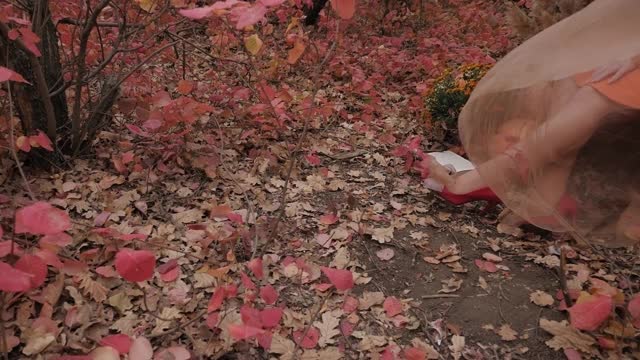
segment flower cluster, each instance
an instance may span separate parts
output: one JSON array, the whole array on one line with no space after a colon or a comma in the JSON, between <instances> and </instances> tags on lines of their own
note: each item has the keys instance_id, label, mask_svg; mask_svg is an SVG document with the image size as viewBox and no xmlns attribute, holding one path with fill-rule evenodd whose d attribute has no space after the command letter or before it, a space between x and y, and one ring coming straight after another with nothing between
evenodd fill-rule
<instances>
[{"instance_id":1,"label":"flower cluster","mask_svg":"<svg viewBox=\"0 0 640 360\"><path fill-rule=\"evenodd\" d=\"M435 122L444 122L449 128L454 127L457 123L457 119L462 108L480 79L484 76L491 66L487 64L467 64L454 69L448 69L436 80L433 87L426 100L426 104L432 120Z\"/></svg>"}]
</instances>

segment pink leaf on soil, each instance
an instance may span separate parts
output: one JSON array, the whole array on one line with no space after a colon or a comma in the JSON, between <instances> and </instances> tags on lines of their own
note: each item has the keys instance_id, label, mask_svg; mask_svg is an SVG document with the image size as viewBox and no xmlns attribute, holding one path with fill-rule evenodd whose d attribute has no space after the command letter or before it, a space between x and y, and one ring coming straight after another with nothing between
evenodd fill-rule
<instances>
[{"instance_id":1,"label":"pink leaf on soil","mask_svg":"<svg viewBox=\"0 0 640 360\"><path fill-rule=\"evenodd\" d=\"M265 328L272 328L276 327L279 323L281 319L283 314L283 309L276 307L271 308L267 308L261 311L259 315L262 323Z\"/></svg>"},{"instance_id":2,"label":"pink leaf on soil","mask_svg":"<svg viewBox=\"0 0 640 360\"><path fill-rule=\"evenodd\" d=\"M103 346L110 346L117 350L121 354L127 354L131 346L132 342L131 338L125 334L117 334L111 335L105 337L100 340L99 344Z\"/></svg>"},{"instance_id":3,"label":"pink leaf on soil","mask_svg":"<svg viewBox=\"0 0 640 360\"><path fill-rule=\"evenodd\" d=\"M255 259L251 259L247 264L247 267L253 272L254 276L258 279L262 279L264 275L262 259L257 258L253 258Z\"/></svg>"},{"instance_id":4,"label":"pink leaf on soil","mask_svg":"<svg viewBox=\"0 0 640 360\"><path fill-rule=\"evenodd\" d=\"M385 299L383 306L387 316L391 318L403 312L403 305L396 297L390 296Z\"/></svg>"},{"instance_id":5,"label":"pink leaf on soil","mask_svg":"<svg viewBox=\"0 0 640 360\"><path fill-rule=\"evenodd\" d=\"M322 272L329 278L330 282L335 286L337 290L342 291L351 289L354 285L352 272L348 270L336 269L331 268L327 267L321 267Z\"/></svg>"},{"instance_id":6,"label":"pink leaf on soil","mask_svg":"<svg viewBox=\"0 0 640 360\"><path fill-rule=\"evenodd\" d=\"M475 264L480 270L485 271L491 273L497 272L498 270L496 264L492 262L478 259L475 259Z\"/></svg>"},{"instance_id":7,"label":"pink leaf on soil","mask_svg":"<svg viewBox=\"0 0 640 360\"><path fill-rule=\"evenodd\" d=\"M317 344L320 337L320 333L318 329L312 326L308 328L305 336L304 329L293 332L293 338L296 343L301 347L305 349L310 349L314 348Z\"/></svg>"},{"instance_id":8,"label":"pink leaf on soil","mask_svg":"<svg viewBox=\"0 0 640 360\"><path fill-rule=\"evenodd\" d=\"M33 204L22 208L16 212L16 219L15 232L18 234L27 233L39 235L50 235L59 233L71 229L71 222L68 214L64 211L56 208L45 202L37 202Z\"/></svg>"},{"instance_id":9,"label":"pink leaf on soil","mask_svg":"<svg viewBox=\"0 0 640 360\"><path fill-rule=\"evenodd\" d=\"M133 282L138 282L152 279L155 266L155 256L152 251L144 250L133 250L125 248L117 252L115 259L115 266L116 270L125 280Z\"/></svg>"},{"instance_id":10,"label":"pink leaf on soil","mask_svg":"<svg viewBox=\"0 0 640 360\"><path fill-rule=\"evenodd\" d=\"M29 254L25 254L13 265L16 269L28 274L31 274L31 288L37 288L41 286L45 281L48 272L47 265L37 256Z\"/></svg>"},{"instance_id":11,"label":"pink leaf on soil","mask_svg":"<svg viewBox=\"0 0 640 360\"><path fill-rule=\"evenodd\" d=\"M0 261L0 274L3 274L0 278L0 291L13 292L24 292L30 290L31 286L31 281L32 275L17 269L6 263Z\"/></svg>"},{"instance_id":12,"label":"pink leaf on soil","mask_svg":"<svg viewBox=\"0 0 640 360\"><path fill-rule=\"evenodd\" d=\"M247 339L252 338L260 334L264 333L264 330L259 328L254 327L243 324L229 324L228 330L232 337L237 340L243 340Z\"/></svg>"},{"instance_id":13,"label":"pink leaf on soil","mask_svg":"<svg viewBox=\"0 0 640 360\"><path fill-rule=\"evenodd\" d=\"M576 329L590 331L596 331L600 326L610 315L613 308L613 301L611 297L602 295L590 296L592 295L587 294L584 299L579 298L577 303L568 309L570 316L570 322Z\"/></svg>"},{"instance_id":14,"label":"pink leaf on soil","mask_svg":"<svg viewBox=\"0 0 640 360\"><path fill-rule=\"evenodd\" d=\"M263 287L260 289L260 296L265 303L269 305L275 304L278 298L278 293L272 285L268 285Z\"/></svg>"}]
</instances>

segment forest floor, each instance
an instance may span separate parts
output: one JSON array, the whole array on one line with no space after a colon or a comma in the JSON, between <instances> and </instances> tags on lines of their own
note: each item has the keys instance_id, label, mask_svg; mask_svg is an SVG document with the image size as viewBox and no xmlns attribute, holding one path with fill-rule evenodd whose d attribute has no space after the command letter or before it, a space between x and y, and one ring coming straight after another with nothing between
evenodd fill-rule
<instances>
[{"instance_id":1,"label":"forest floor","mask_svg":"<svg viewBox=\"0 0 640 360\"><path fill-rule=\"evenodd\" d=\"M21 331L20 342L30 346L29 354L88 353L106 336L116 334L148 337L155 350L182 347L197 358L257 359L275 357L286 359L564 359L563 348L594 357L601 356L596 337L569 327L558 296L561 245L569 249L568 282L576 290L592 277L622 286L624 279L638 279L638 267L630 250L575 249L546 233L498 231L496 219L499 209L483 212L479 203L453 207L425 188L417 175L405 173L403 161L389 153L410 135L425 135L425 150L445 150L447 145L430 138L417 109L424 105L420 91L431 79L418 78L417 72L391 73L391 68L416 67L416 46L425 39L437 39L424 46L450 50L428 54L437 65L463 55L479 57L469 44L437 44L438 36L449 32L436 18L423 30L364 41L353 29L346 34L354 54L344 54L336 61L350 61L349 80L324 81L318 96L335 104L340 116L332 116L330 121L311 123L296 166L289 175L287 151L300 140L301 130L283 133L279 138L261 143L272 157L253 156L253 145L238 132L219 145L220 163L212 176L191 168L151 167L149 160L142 171L117 171L111 162L123 141L141 145L132 148L136 158L159 159L163 147L146 146L120 124L100 134L95 155L74 161L72 169L32 178L31 187L41 196L68 211L74 219L74 243L65 255L100 264L100 271L62 273L48 284L46 294L59 290L56 307L43 310L25 297L15 300L17 328L26 328L41 311L47 311L64 337L41 344L42 333ZM159 265L176 260L171 268L159 268L154 280L139 285L122 281L114 271L112 258L101 251L121 239L129 246L155 249ZM260 333L248 334L245 326L258 310L281 309L277 323L266 327L263 315ZM324 267L351 272L353 279L331 278ZM374 110L370 110L369 85L381 87ZM374 67L387 78L372 85L361 80L376 78L367 66ZM639 351L626 332L621 348ZM288 179L284 212L278 221L283 190ZM210 129L227 126L230 132L235 124L210 122ZM23 358L25 347L16 346L10 355ZM289 82L303 88L304 78L291 78ZM368 116L375 119L365 127L359 121ZM270 233L276 220L280 225L275 233ZM222 292L221 304L212 305ZM613 328L607 336L621 335ZM4 203L5 214L12 204Z\"/></svg>"}]
</instances>

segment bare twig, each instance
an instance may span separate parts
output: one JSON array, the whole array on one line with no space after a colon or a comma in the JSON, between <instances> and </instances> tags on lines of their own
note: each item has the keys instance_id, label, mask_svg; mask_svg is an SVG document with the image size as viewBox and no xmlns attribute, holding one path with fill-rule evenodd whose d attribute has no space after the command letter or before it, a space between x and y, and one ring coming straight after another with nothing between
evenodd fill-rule
<instances>
[{"instance_id":1,"label":"bare twig","mask_svg":"<svg viewBox=\"0 0 640 360\"><path fill-rule=\"evenodd\" d=\"M13 119L13 102L11 86L7 81L8 94L9 98L9 110L10 118L9 116L10 132L10 145L9 147L12 155L25 186L31 200L35 200L35 196L31 189L28 181L19 160L15 146L16 143L15 138L15 127Z\"/></svg>"},{"instance_id":2,"label":"bare twig","mask_svg":"<svg viewBox=\"0 0 640 360\"><path fill-rule=\"evenodd\" d=\"M278 214L271 228L271 235L276 234L279 224L285 212L285 205L286 197L293 169L297 162L297 154L305 140L309 125L309 117L305 115L304 119L302 132L298 140L290 158L289 166L286 173L285 182L281 194L279 204ZM322 70L337 46L339 32L336 29L336 39L320 64L319 64L312 80L314 88L311 98L311 105L309 110L309 114L312 114L315 109L315 99L319 90L318 80ZM339 29L340 22L337 20L337 28Z\"/></svg>"},{"instance_id":3,"label":"bare twig","mask_svg":"<svg viewBox=\"0 0 640 360\"><path fill-rule=\"evenodd\" d=\"M317 318L325 304L328 298L332 296L334 292L333 288L323 299L319 306L314 313L311 318L309 323L305 328L302 334L300 341L296 342L295 348L294 349L292 353L293 353L294 357L295 357L300 346L300 343L302 343L306 337L309 330Z\"/></svg>"},{"instance_id":4,"label":"bare twig","mask_svg":"<svg viewBox=\"0 0 640 360\"><path fill-rule=\"evenodd\" d=\"M429 295L424 295L420 297L423 299L430 299L449 298L458 298L461 296L457 294L431 294Z\"/></svg>"},{"instance_id":5,"label":"bare twig","mask_svg":"<svg viewBox=\"0 0 640 360\"><path fill-rule=\"evenodd\" d=\"M80 124L80 120L83 80L85 76L86 68L86 58L88 41L93 28L95 27L98 17L104 8L109 4L110 0L103 0L93 9L93 13L85 23L80 38L79 50L77 58L78 68L76 75L75 98L74 97L73 111L71 120L72 130L72 147L77 150L80 146L82 130ZM87 10L87 14L90 12L90 6Z\"/></svg>"},{"instance_id":6,"label":"bare twig","mask_svg":"<svg viewBox=\"0 0 640 360\"><path fill-rule=\"evenodd\" d=\"M5 303L5 294L0 292L0 335L2 343L2 351L4 360L9 360L8 353L9 353L5 327L4 317Z\"/></svg>"}]
</instances>

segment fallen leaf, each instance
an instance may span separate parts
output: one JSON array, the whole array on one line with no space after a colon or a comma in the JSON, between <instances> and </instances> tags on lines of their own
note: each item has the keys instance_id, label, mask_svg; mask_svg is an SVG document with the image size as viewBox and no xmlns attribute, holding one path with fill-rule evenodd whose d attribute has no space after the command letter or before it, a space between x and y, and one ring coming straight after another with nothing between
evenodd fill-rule
<instances>
[{"instance_id":1,"label":"fallen leaf","mask_svg":"<svg viewBox=\"0 0 640 360\"><path fill-rule=\"evenodd\" d=\"M134 339L132 343L128 354L130 359L143 360L151 360L153 356L153 352L152 345L146 337L141 336Z\"/></svg>"},{"instance_id":2,"label":"fallen leaf","mask_svg":"<svg viewBox=\"0 0 640 360\"><path fill-rule=\"evenodd\" d=\"M603 295L597 295L593 296L583 291L574 305L567 309L570 316L570 322L576 329L590 331L594 331L598 329L602 323L608 319L611 314L613 307L613 301L611 297Z\"/></svg>"},{"instance_id":3,"label":"fallen leaf","mask_svg":"<svg viewBox=\"0 0 640 360\"><path fill-rule=\"evenodd\" d=\"M383 307L386 313L387 317L391 318L402 313L403 311L403 305L396 297L390 296L385 299L385 300L383 304Z\"/></svg>"},{"instance_id":4,"label":"fallen leaf","mask_svg":"<svg viewBox=\"0 0 640 360\"><path fill-rule=\"evenodd\" d=\"M391 248L385 248L376 252L377 257L381 260L383 261L387 261L393 258L395 254L393 249Z\"/></svg>"},{"instance_id":5,"label":"fallen leaf","mask_svg":"<svg viewBox=\"0 0 640 360\"><path fill-rule=\"evenodd\" d=\"M331 283L335 286L337 290L342 291L351 289L354 285L353 276L351 271L347 270L335 269L327 267L321 267L322 272L325 274Z\"/></svg>"},{"instance_id":6,"label":"fallen leaf","mask_svg":"<svg viewBox=\"0 0 640 360\"><path fill-rule=\"evenodd\" d=\"M293 334L293 338L296 343L301 347L305 349L311 349L315 347L318 343L320 336L320 331L316 328L311 326L306 329L306 335L305 333L305 329L296 331Z\"/></svg>"},{"instance_id":7,"label":"fallen leaf","mask_svg":"<svg viewBox=\"0 0 640 360\"><path fill-rule=\"evenodd\" d=\"M553 296L543 291L539 290L537 290L530 294L530 301L539 306L549 306L553 305L554 301Z\"/></svg>"},{"instance_id":8,"label":"fallen leaf","mask_svg":"<svg viewBox=\"0 0 640 360\"><path fill-rule=\"evenodd\" d=\"M503 324L498 331L498 335L500 336L503 341L512 341L517 339L517 332L513 330L509 324Z\"/></svg>"},{"instance_id":9,"label":"fallen leaf","mask_svg":"<svg viewBox=\"0 0 640 360\"><path fill-rule=\"evenodd\" d=\"M139 282L151 279L153 276L156 258L153 252L146 250L132 250L127 248L123 248L117 253L115 259L115 266L116 270L125 280L133 282Z\"/></svg>"}]
</instances>

